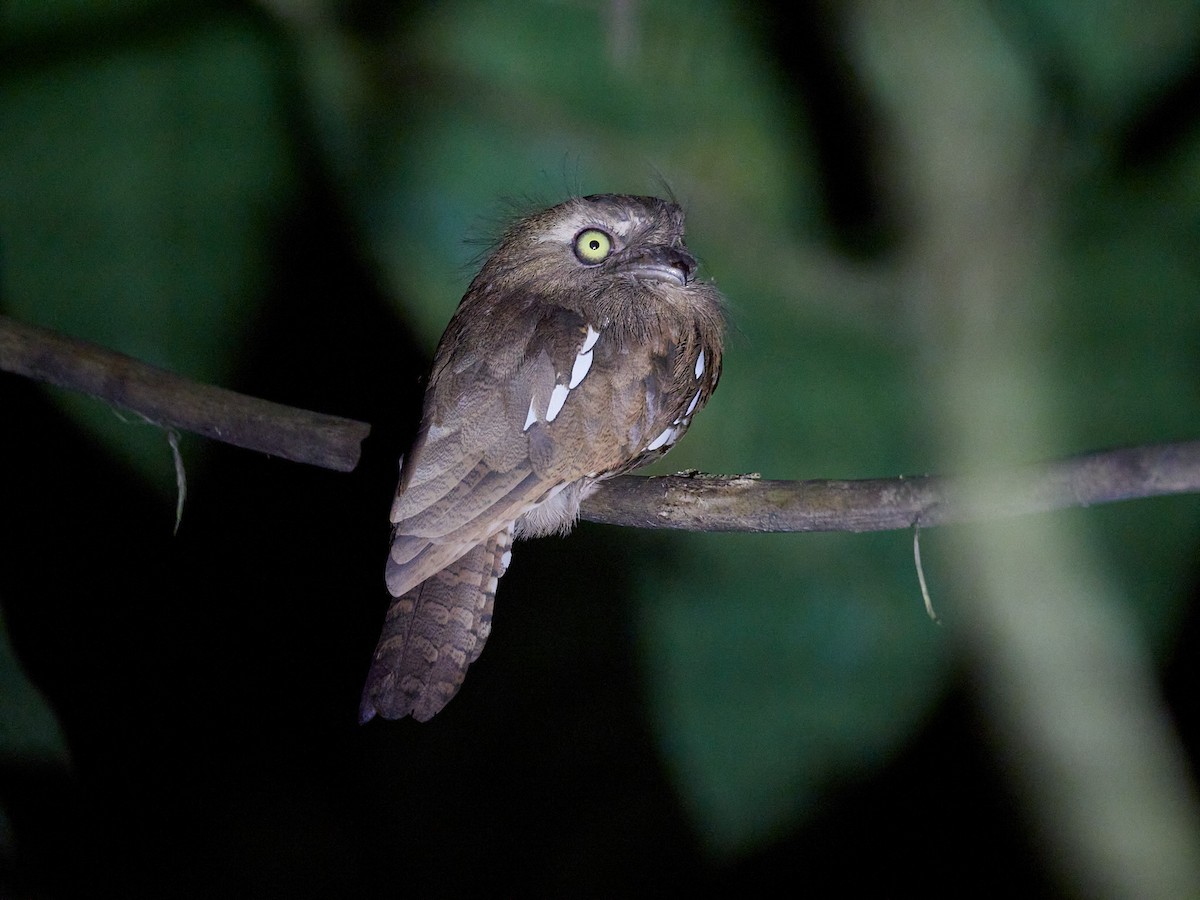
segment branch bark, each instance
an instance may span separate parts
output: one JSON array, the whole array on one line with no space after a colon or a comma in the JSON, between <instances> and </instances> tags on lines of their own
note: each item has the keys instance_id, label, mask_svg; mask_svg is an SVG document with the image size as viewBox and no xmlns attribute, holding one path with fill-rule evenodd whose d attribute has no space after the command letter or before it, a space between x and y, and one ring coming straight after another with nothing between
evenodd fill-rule
<instances>
[{"instance_id":1,"label":"branch bark","mask_svg":"<svg viewBox=\"0 0 1200 900\"><path fill-rule=\"evenodd\" d=\"M1038 465L1000 475L966 478L927 476L858 480L777 481L748 476L678 475L653 477L623 476L604 481L582 505L582 520L634 527L716 532L882 531L1008 517L1065 508L1171 494L1200 493L1200 440L1106 451ZM0 316L0 369L93 396L155 422L270 455L343 472L354 470L370 425L355 420L293 408L189 380L102 347Z\"/></svg>"},{"instance_id":2,"label":"branch bark","mask_svg":"<svg viewBox=\"0 0 1200 900\"><path fill-rule=\"evenodd\" d=\"M137 414L165 428L177 428L245 448L296 461L347 473L358 464L361 443L371 430L369 425L353 420L289 407L216 387L200 384L97 345L0 316L0 369L64 388L80 391Z\"/></svg>"},{"instance_id":3,"label":"branch bark","mask_svg":"<svg viewBox=\"0 0 1200 900\"><path fill-rule=\"evenodd\" d=\"M1200 440L1111 450L1031 466L998 475L954 478L927 476L856 480L773 481L747 476L730 477L677 475L661 477L624 476L603 483L585 503L580 516L589 521L648 528L667 528L692 531L806 532L821 531L868 532L981 521L1145 497L1200 492Z\"/></svg>"}]
</instances>

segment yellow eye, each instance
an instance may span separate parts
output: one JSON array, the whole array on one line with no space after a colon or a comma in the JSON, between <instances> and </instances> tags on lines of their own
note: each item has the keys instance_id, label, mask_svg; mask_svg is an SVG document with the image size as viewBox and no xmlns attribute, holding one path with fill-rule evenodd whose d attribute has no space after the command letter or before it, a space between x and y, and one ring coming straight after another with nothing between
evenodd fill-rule
<instances>
[{"instance_id":1,"label":"yellow eye","mask_svg":"<svg viewBox=\"0 0 1200 900\"><path fill-rule=\"evenodd\" d=\"M575 237L574 251L579 261L587 265L593 265L602 262L611 254L613 247L611 237L606 233L598 229L590 228L582 231Z\"/></svg>"}]
</instances>

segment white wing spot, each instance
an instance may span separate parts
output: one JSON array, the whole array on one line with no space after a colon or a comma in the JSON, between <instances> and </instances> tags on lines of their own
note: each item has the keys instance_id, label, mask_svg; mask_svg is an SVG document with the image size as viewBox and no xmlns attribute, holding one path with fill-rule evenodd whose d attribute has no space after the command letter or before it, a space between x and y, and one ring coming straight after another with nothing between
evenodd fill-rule
<instances>
[{"instance_id":1,"label":"white wing spot","mask_svg":"<svg viewBox=\"0 0 1200 900\"><path fill-rule=\"evenodd\" d=\"M705 368L705 354L703 349L701 349L697 358L695 366L695 376L697 380L701 378Z\"/></svg>"},{"instance_id":2,"label":"white wing spot","mask_svg":"<svg viewBox=\"0 0 1200 900\"><path fill-rule=\"evenodd\" d=\"M501 571L506 571L510 564L512 555L511 550L505 552L501 555L500 562Z\"/></svg>"},{"instance_id":3,"label":"white wing spot","mask_svg":"<svg viewBox=\"0 0 1200 900\"><path fill-rule=\"evenodd\" d=\"M568 389L574 389L581 382L588 372L592 363L593 354L589 349L586 352L582 351L578 354L574 362Z\"/></svg>"},{"instance_id":4,"label":"white wing spot","mask_svg":"<svg viewBox=\"0 0 1200 900\"><path fill-rule=\"evenodd\" d=\"M531 398L526 420L521 431L527 431L537 420L537 418L534 407L534 400Z\"/></svg>"},{"instance_id":5,"label":"white wing spot","mask_svg":"<svg viewBox=\"0 0 1200 900\"><path fill-rule=\"evenodd\" d=\"M698 390L689 405L684 415L684 418L689 417L695 410L701 396L702 391Z\"/></svg>"},{"instance_id":6,"label":"white wing spot","mask_svg":"<svg viewBox=\"0 0 1200 900\"><path fill-rule=\"evenodd\" d=\"M546 414L546 421L550 422L554 420L560 412L570 390L567 385L557 384L553 390L550 398Z\"/></svg>"},{"instance_id":7,"label":"white wing spot","mask_svg":"<svg viewBox=\"0 0 1200 900\"><path fill-rule=\"evenodd\" d=\"M656 438L651 443L647 445L646 450L654 450L674 441L676 431L674 427L668 427Z\"/></svg>"},{"instance_id":8,"label":"white wing spot","mask_svg":"<svg viewBox=\"0 0 1200 900\"><path fill-rule=\"evenodd\" d=\"M581 354L592 352L591 351L599 337L600 333L590 323L587 327L587 331L584 343L580 351Z\"/></svg>"}]
</instances>

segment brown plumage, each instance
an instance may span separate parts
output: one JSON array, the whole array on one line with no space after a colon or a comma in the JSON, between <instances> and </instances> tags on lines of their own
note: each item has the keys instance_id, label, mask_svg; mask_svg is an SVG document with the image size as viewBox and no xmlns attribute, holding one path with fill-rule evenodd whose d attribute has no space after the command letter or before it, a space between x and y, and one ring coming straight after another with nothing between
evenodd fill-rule
<instances>
[{"instance_id":1,"label":"brown plumage","mask_svg":"<svg viewBox=\"0 0 1200 900\"><path fill-rule=\"evenodd\" d=\"M512 225L469 288L439 344L426 394L422 422L412 449L404 460L391 518L394 528L385 581L393 597L364 689L359 718L431 718L454 696L489 634L496 585L509 563L511 539L567 532L577 519L579 504L597 481L650 462L671 447L715 389L720 373L723 327L721 297L712 285L694 280L696 264L683 243L683 213L675 204L647 196L599 195L569 200Z\"/></svg>"}]
</instances>

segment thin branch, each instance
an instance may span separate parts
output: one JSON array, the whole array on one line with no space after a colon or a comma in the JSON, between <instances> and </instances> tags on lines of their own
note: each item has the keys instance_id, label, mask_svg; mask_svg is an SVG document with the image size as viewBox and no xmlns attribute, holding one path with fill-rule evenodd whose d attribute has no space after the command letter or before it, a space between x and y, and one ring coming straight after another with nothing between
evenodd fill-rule
<instances>
[{"instance_id":1,"label":"thin branch","mask_svg":"<svg viewBox=\"0 0 1200 900\"><path fill-rule=\"evenodd\" d=\"M111 350L0 316L0 369L58 386L88 394L123 409L132 411L165 428L177 428L248 449L291 460L340 471L353 471L359 459L360 445L370 431L370 425L352 420L293 408L216 387L199 384Z\"/></svg>"},{"instance_id":2,"label":"thin branch","mask_svg":"<svg viewBox=\"0 0 1200 900\"><path fill-rule=\"evenodd\" d=\"M956 478L927 476L856 480L771 481L746 476L730 477L676 475L650 478L627 476L604 482L585 503L581 517L589 521L628 526L716 532L869 532L988 520L1145 497L1200 492L1200 440L1111 450L1028 467L999 475Z\"/></svg>"},{"instance_id":3,"label":"thin branch","mask_svg":"<svg viewBox=\"0 0 1200 900\"><path fill-rule=\"evenodd\" d=\"M1200 493L1200 440L1101 452L1030 467L999 476L955 479L931 476L859 480L774 481L748 476L677 475L657 477L623 476L603 482L584 503L580 518L594 522L635 527L720 532L881 531L989 519L1159 495ZM164 427L174 427L270 455L340 471L352 471L371 426L353 420L296 409L190 381L118 353L0 316L0 369L82 392L142 415Z\"/></svg>"}]
</instances>

